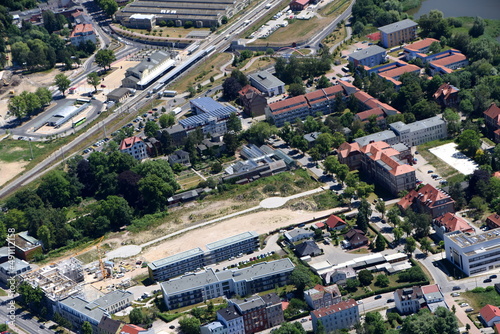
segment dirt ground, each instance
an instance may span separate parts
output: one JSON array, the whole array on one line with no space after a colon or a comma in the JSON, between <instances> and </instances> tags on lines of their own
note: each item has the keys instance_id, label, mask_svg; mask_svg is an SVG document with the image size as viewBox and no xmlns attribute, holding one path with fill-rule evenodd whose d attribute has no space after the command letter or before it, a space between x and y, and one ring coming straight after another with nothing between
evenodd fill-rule
<instances>
[{"instance_id":1,"label":"dirt ground","mask_svg":"<svg viewBox=\"0 0 500 334\"><path fill-rule=\"evenodd\" d=\"M19 161L17 162L1 162L0 165L0 186L1 186L14 177L20 173L29 162L25 161Z\"/></svg>"}]
</instances>

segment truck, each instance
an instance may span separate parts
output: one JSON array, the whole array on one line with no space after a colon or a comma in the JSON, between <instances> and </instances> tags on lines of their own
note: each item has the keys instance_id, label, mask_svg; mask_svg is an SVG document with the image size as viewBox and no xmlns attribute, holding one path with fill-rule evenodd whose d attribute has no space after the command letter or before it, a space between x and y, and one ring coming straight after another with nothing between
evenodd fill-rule
<instances>
[{"instance_id":1,"label":"truck","mask_svg":"<svg viewBox=\"0 0 500 334\"><path fill-rule=\"evenodd\" d=\"M163 96L166 97L175 97L177 95L177 91L171 90L167 90L163 91Z\"/></svg>"},{"instance_id":2,"label":"truck","mask_svg":"<svg viewBox=\"0 0 500 334\"><path fill-rule=\"evenodd\" d=\"M177 107L173 109L174 114L177 115L181 112L182 112L182 111L181 107Z\"/></svg>"},{"instance_id":3,"label":"truck","mask_svg":"<svg viewBox=\"0 0 500 334\"><path fill-rule=\"evenodd\" d=\"M266 4L265 9L267 9L271 8L272 4L271 3L267 3L269 4Z\"/></svg>"}]
</instances>

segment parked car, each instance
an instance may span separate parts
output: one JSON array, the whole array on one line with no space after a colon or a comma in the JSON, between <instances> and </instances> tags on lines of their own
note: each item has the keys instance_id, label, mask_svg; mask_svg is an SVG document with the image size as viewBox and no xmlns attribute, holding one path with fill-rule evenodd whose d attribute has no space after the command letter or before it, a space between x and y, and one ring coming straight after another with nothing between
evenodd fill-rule
<instances>
[{"instance_id":1,"label":"parked car","mask_svg":"<svg viewBox=\"0 0 500 334\"><path fill-rule=\"evenodd\" d=\"M472 308L469 308L465 309L465 312L472 312L475 310Z\"/></svg>"},{"instance_id":2,"label":"parked car","mask_svg":"<svg viewBox=\"0 0 500 334\"><path fill-rule=\"evenodd\" d=\"M452 290L454 291L459 290L461 290L461 287L459 286L453 286Z\"/></svg>"},{"instance_id":3,"label":"parked car","mask_svg":"<svg viewBox=\"0 0 500 334\"><path fill-rule=\"evenodd\" d=\"M451 294L452 297L456 297L460 296L460 293L455 293L457 292Z\"/></svg>"},{"instance_id":4,"label":"parked car","mask_svg":"<svg viewBox=\"0 0 500 334\"><path fill-rule=\"evenodd\" d=\"M497 278L497 275L492 275L488 278L493 279Z\"/></svg>"},{"instance_id":5,"label":"parked car","mask_svg":"<svg viewBox=\"0 0 500 334\"><path fill-rule=\"evenodd\" d=\"M467 307L470 305L467 303L461 303L460 306L463 307Z\"/></svg>"},{"instance_id":6,"label":"parked car","mask_svg":"<svg viewBox=\"0 0 500 334\"><path fill-rule=\"evenodd\" d=\"M427 173L430 174L435 172L432 170L428 170Z\"/></svg>"},{"instance_id":7,"label":"parked car","mask_svg":"<svg viewBox=\"0 0 500 334\"><path fill-rule=\"evenodd\" d=\"M380 295L376 295L378 296L375 296L374 300L375 298L375 300L380 299L383 297Z\"/></svg>"},{"instance_id":8,"label":"parked car","mask_svg":"<svg viewBox=\"0 0 500 334\"><path fill-rule=\"evenodd\" d=\"M492 281L493 280L489 278L484 280L483 279L483 283L491 283Z\"/></svg>"},{"instance_id":9,"label":"parked car","mask_svg":"<svg viewBox=\"0 0 500 334\"><path fill-rule=\"evenodd\" d=\"M390 299L387 299L387 303L390 303L396 301L392 298L388 298Z\"/></svg>"}]
</instances>

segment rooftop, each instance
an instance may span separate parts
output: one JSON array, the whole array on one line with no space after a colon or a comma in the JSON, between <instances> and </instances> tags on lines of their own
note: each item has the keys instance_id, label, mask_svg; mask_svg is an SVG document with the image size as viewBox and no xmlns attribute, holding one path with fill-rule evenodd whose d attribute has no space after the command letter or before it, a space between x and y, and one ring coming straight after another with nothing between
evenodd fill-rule
<instances>
[{"instance_id":1,"label":"rooftop","mask_svg":"<svg viewBox=\"0 0 500 334\"><path fill-rule=\"evenodd\" d=\"M394 132L389 130L385 130L380 132L375 133L362 137L354 139L355 142L359 144L359 146L365 146L371 142L374 141L382 141L395 140L397 136L396 136Z\"/></svg>"},{"instance_id":2,"label":"rooftop","mask_svg":"<svg viewBox=\"0 0 500 334\"><path fill-rule=\"evenodd\" d=\"M104 309L98 306L93 304L89 304L87 301L80 297L76 296L70 296L65 299L60 301L59 303L78 312L82 313L98 322L101 320L104 315L109 316L108 312Z\"/></svg>"},{"instance_id":3,"label":"rooftop","mask_svg":"<svg viewBox=\"0 0 500 334\"><path fill-rule=\"evenodd\" d=\"M405 29L413 27L417 27L418 25L417 23L409 19L405 19L405 20L400 21L384 26L377 28L383 33L388 34Z\"/></svg>"},{"instance_id":4,"label":"rooftop","mask_svg":"<svg viewBox=\"0 0 500 334\"><path fill-rule=\"evenodd\" d=\"M444 227L447 232L457 231L470 232L474 232L474 230L466 220L459 216L453 213L449 212L439 217L435 220L437 224Z\"/></svg>"},{"instance_id":5,"label":"rooftop","mask_svg":"<svg viewBox=\"0 0 500 334\"><path fill-rule=\"evenodd\" d=\"M257 82L263 86L268 89L279 86L283 86L286 84L273 75L266 71L260 71L249 75L249 78Z\"/></svg>"},{"instance_id":6,"label":"rooftop","mask_svg":"<svg viewBox=\"0 0 500 334\"><path fill-rule=\"evenodd\" d=\"M142 141L139 137L135 136L134 136L123 139L122 141L119 148L120 150L124 150L132 147L137 143L143 142Z\"/></svg>"},{"instance_id":7,"label":"rooftop","mask_svg":"<svg viewBox=\"0 0 500 334\"><path fill-rule=\"evenodd\" d=\"M320 318L334 313L352 308L358 308L358 306L355 300L354 299L350 299L346 301L345 301L323 308L316 310L314 310L310 313L313 313L316 318Z\"/></svg>"},{"instance_id":8,"label":"rooftop","mask_svg":"<svg viewBox=\"0 0 500 334\"><path fill-rule=\"evenodd\" d=\"M376 45L372 45L365 49L358 51L349 54L349 58L360 61L360 60L368 58L382 53L386 53L386 49L383 48Z\"/></svg>"},{"instance_id":9,"label":"rooftop","mask_svg":"<svg viewBox=\"0 0 500 334\"><path fill-rule=\"evenodd\" d=\"M218 316L219 316L226 320L226 321L230 321L238 318L242 316L236 311L236 309L234 305L229 305L227 308L221 309L217 311Z\"/></svg>"},{"instance_id":10,"label":"rooftop","mask_svg":"<svg viewBox=\"0 0 500 334\"><path fill-rule=\"evenodd\" d=\"M102 308L106 310L111 306L125 299L130 298L131 300L134 299L133 295L131 292L122 290L117 290L110 292L103 296L93 301L92 303L97 305Z\"/></svg>"},{"instance_id":11,"label":"rooftop","mask_svg":"<svg viewBox=\"0 0 500 334\"><path fill-rule=\"evenodd\" d=\"M451 232L447 235L452 241L460 247L463 248L484 243L489 241L494 240L500 239L500 228L490 230L475 234L467 233L460 232L462 231ZM482 249L474 251L475 253L479 253L486 250L483 247Z\"/></svg>"},{"instance_id":12,"label":"rooftop","mask_svg":"<svg viewBox=\"0 0 500 334\"><path fill-rule=\"evenodd\" d=\"M259 234L253 231L249 231L233 236L214 242L207 244L206 246L208 250L213 250L221 248L241 242L247 240L255 238L258 238Z\"/></svg>"},{"instance_id":13,"label":"rooftop","mask_svg":"<svg viewBox=\"0 0 500 334\"><path fill-rule=\"evenodd\" d=\"M423 39L407 45L406 44L405 49L408 49L414 51L419 51L423 49L428 48L432 43L437 42L439 43L440 41L436 39L430 38L425 38Z\"/></svg>"},{"instance_id":14,"label":"rooftop","mask_svg":"<svg viewBox=\"0 0 500 334\"><path fill-rule=\"evenodd\" d=\"M480 314L483 319L487 322L489 322L495 318L496 317L500 317L500 309L497 307L493 305L487 304L480 310Z\"/></svg>"},{"instance_id":15,"label":"rooftop","mask_svg":"<svg viewBox=\"0 0 500 334\"><path fill-rule=\"evenodd\" d=\"M193 249L176 254L150 263L148 265L151 270L154 270L160 267L166 266L174 263L197 256L203 255L204 251L200 248L199 247Z\"/></svg>"},{"instance_id":16,"label":"rooftop","mask_svg":"<svg viewBox=\"0 0 500 334\"><path fill-rule=\"evenodd\" d=\"M294 97L280 101L279 101L269 104L270 111L274 114L278 114L299 108L303 107L308 108L309 106L307 101L304 96L305 95L300 95L295 97Z\"/></svg>"}]
</instances>

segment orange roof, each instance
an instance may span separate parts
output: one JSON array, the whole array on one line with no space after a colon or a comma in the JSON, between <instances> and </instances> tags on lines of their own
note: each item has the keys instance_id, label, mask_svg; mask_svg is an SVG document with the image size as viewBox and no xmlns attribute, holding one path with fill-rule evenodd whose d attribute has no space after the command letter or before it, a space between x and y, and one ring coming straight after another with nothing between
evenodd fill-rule
<instances>
[{"instance_id":1,"label":"orange roof","mask_svg":"<svg viewBox=\"0 0 500 334\"><path fill-rule=\"evenodd\" d=\"M451 197L443 192L438 190L430 184L427 184L418 191L413 190L404 197L398 202L398 205L405 209L409 207L413 201L418 200L425 206L429 207L433 207L437 201L445 200L448 199L447 203L454 200Z\"/></svg>"},{"instance_id":2,"label":"orange roof","mask_svg":"<svg viewBox=\"0 0 500 334\"><path fill-rule=\"evenodd\" d=\"M335 85L322 89L322 90L329 98L333 97L340 93L343 93L344 91L343 87L340 85Z\"/></svg>"},{"instance_id":3,"label":"orange roof","mask_svg":"<svg viewBox=\"0 0 500 334\"><path fill-rule=\"evenodd\" d=\"M285 112L301 107L308 107L308 105L307 101L304 96L305 95L302 95L298 96L287 99L280 101L275 102L269 105L270 110L273 114L277 114Z\"/></svg>"},{"instance_id":4,"label":"orange roof","mask_svg":"<svg viewBox=\"0 0 500 334\"><path fill-rule=\"evenodd\" d=\"M243 96L244 95L248 94L249 92L253 92L259 94L260 94L260 91L256 88L250 85L247 85L243 87L238 93Z\"/></svg>"},{"instance_id":5,"label":"orange roof","mask_svg":"<svg viewBox=\"0 0 500 334\"><path fill-rule=\"evenodd\" d=\"M352 308L357 307L357 303L354 299L350 299L346 301L345 301L319 309L315 310L312 311L316 318L320 318L337 312L340 311Z\"/></svg>"},{"instance_id":6,"label":"orange roof","mask_svg":"<svg viewBox=\"0 0 500 334\"><path fill-rule=\"evenodd\" d=\"M496 334L500 334L500 322L498 322L494 324L494 329Z\"/></svg>"},{"instance_id":7,"label":"orange roof","mask_svg":"<svg viewBox=\"0 0 500 334\"><path fill-rule=\"evenodd\" d=\"M420 71L420 69L418 66L410 64L406 64L406 65L401 66L385 71L383 71L379 72L379 75L392 78L398 77L405 73L410 73L418 71Z\"/></svg>"},{"instance_id":8,"label":"orange roof","mask_svg":"<svg viewBox=\"0 0 500 334\"><path fill-rule=\"evenodd\" d=\"M499 178L500 178L500 171L497 171L493 173L492 177Z\"/></svg>"},{"instance_id":9,"label":"orange roof","mask_svg":"<svg viewBox=\"0 0 500 334\"><path fill-rule=\"evenodd\" d=\"M499 227L500 227L500 215L499 215L495 213L487 217L486 220L491 222Z\"/></svg>"},{"instance_id":10,"label":"orange roof","mask_svg":"<svg viewBox=\"0 0 500 334\"><path fill-rule=\"evenodd\" d=\"M390 167L389 173L396 176L408 173L415 172L414 168L406 164L402 164L397 161L392 157L397 156L401 153L393 148L386 142L379 141L377 142L370 143L365 146L361 148L361 151L369 156L371 159L376 161L379 160L386 164L386 165Z\"/></svg>"},{"instance_id":11,"label":"orange roof","mask_svg":"<svg viewBox=\"0 0 500 334\"><path fill-rule=\"evenodd\" d=\"M341 144L338 149L339 154L344 158L345 158L350 155L350 154L355 152L360 153L360 148L358 143L356 142L351 143L345 142Z\"/></svg>"},{"instance_id":12,"label":"orange roof","mask_svg":"<svg viewBox=\"0 0 500 334\"><path fill-rule=\"evenodd\" d=\"M344 226L346 225L345 221L342 220L342 219L335 215L331 215L325 222L326 225L331 228L335 228L343 225Z\"/></svg>"},{"instance_id":13,"label":"orange roof","mask_svg":"<svg viewBox=\"0 0 500 334\"><path fill-rule=\"evenodd\" d=\"M385 114L383 110L382 109L377 107L378 108L374 108L361 112L357 113L356 115L360 120L364 122L369 120L370 116L375 115L378 117L375 119L379 120L384 119Z\"/></svg>"},{"instance_id":14,"label":"orange roof","mask_svg":"<svg viewBox=\"0 0 500 334\"><path fill-rule=\"evenodd\" d=\"M435 65L444 66L450 65L455 63L463 61L467 59L464 54L458 53L460 54L455 54L440 58L431 62L431 64Z\"/></svg>"},{"instance_id":15,"label":"orange roof","mask_svg":"<svg viewBox=\"0 0 500 334\"><path fill-rule=\"evenodd\" d=\"M142 142L142 141L139 137L135 136L134 136L127 138L123 139L120 145L119 149L122 150L127 149L134 146L136 142L137 143Z\"/></svg>"},{"instance_id":16,"label":"orange roof","mask_svg":"<svg viewBox=\"0 0 500 334\"><path fill-rule=\"evenodd\" d=\"M496 317L500 317L500 310L498 307L488 304L487 304L479 312L481 316L485 322L489 322Z\"/></svg>"},{"instance_id":17,"label":"orange roof","mask_svg":"<svg viewBox=\"0 0 500 334\"><path fill-rule=\"evenodd\" d=\"M425 38L425 39L410 44L404 47L407 49L415 51L420 51L420 50L428 47L434 42L438 42L440 41L432 38Z\"/></svg>"},{"instance_id":18,"label":"orange roof","mask_svg":"<svg viewBox=\"0 0 500 334\"><path fill-rule=\"evenodd\" d=\"M449 98L451 94L458 93L459 90L455 87L451 85L448 83L443 83L433 95L433 98L436 99L440 97L440 96L444 96L444 99L448 99Z\"/></svg>"},{"instance_id":19,"label":"orange roof","mask_svg":"<svg viewBox=\"0 0 500 334\"><path fill-rule=\"evenodd\" d=\"M445 227L447 233L448 232L458 231L467 232L473 232L474 230L465 219L452 213L449 212L435 219L436 224L440 225Z\"/></svg>"},{"instance_id":20,"label":"orange roof","mask_svg":"<svg viewBox=\"0 0 500 334\"><path fill-rule=\"evenodd\" d=\"M123 326L123 327L120 331L120 333L134 334L138 334L143 331L145 331L145 329L136 325L132 324L127 324Z\"/></svg>"},{"instance_id":21,"label":"orange roof","mask_svg":"<svg viewBox=\"0 0 500 334\"><path fill-rule=\"evenodd\" d=\"M75 25L73 30L70 36L70 38L74 37L78 34L82 34L88 32L93 32L93 29L92 24L79 24Z\"/></svg>"},{"instance_id":22,"label":"orange roof","mask_svg":"<svg viewBox=\"0 0 500 334\"><path fill-rule=\"evenodd\" d=\"M424 294L426 294L440 292L439 287L437 284L433 284L433 285L422 286L421 289Z\"/></svg>"},{"instance_id":23,"label":"orange roof","mask_svg":"<svg viewBox=\"0 0 500 334\"><path fill-rule=\"evenodd\" d=\"M495 103L491 103L490 107L485 111L482 113L486 116L496 121L500 124L500 109Z\"/></svg>"},{"instance_id":24,"label":"orange roof","mask_svg":"<svg viewBox=\"0 0 500 334\"><path fill-rule=\"evenodd\" d=\"M294 0L290 3L293 4L299 4L303 6L307 5L309 2L309 0Z\"/></svg>"}]
</instances>

